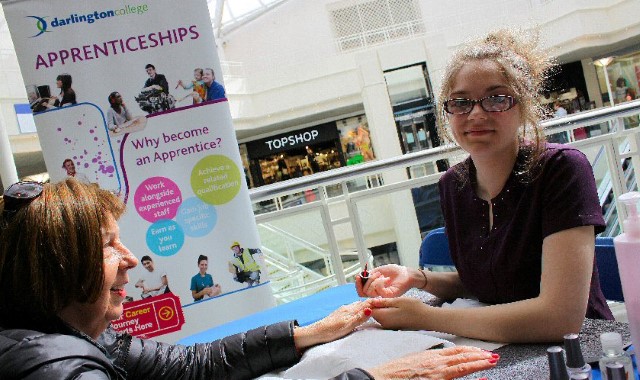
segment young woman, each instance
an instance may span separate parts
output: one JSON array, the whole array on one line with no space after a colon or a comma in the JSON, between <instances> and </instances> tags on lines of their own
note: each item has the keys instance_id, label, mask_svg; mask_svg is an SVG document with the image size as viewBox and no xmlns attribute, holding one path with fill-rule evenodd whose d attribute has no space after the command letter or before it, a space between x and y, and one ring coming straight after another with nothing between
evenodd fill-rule
<instances>
[{"instance_id":1,"label":"young woman","mask_svg":"<svg viewBox=\"0 0 640 380\"><path fill-rule=\"evenodd\" d=\"M82 184L72 178L56 184L20 183L11 186L4 192L0 225L0 351L0 379L251 379L270 371L296 363L306 348L343 337L369 318L366 311L370 302L360 302L342 307L324 319L310 326L298 327L294 321L273 324L228 337L218 341L187 347L141 339L113 330L109 325L122 314L128 271L137 265L138 259L121 243L117 221L126 207L115 195L94 185ZM339 379L425 378L428 374L441 378L453 378L496 366L497 355L471 347L455 347L442 350L429 350L389 362L367 371L355 369L343 373Z\"/></svg>"},{"instance_id":2,"label":"young woman","mask_svg":"<svg viewBox=\"0 0 640 380\"><path fill-rule=\"evenodd\" d=\"M200 255L198 258L198 263L199 273L198 273L192 277L190 288L194 301L199 301L208 298L217 296L222 292L219 284L215 284L211 275L207 273L208 265L208 257L204 255Z\"/></svg>"},{"instance_id":3,"label":"young woman","mask_svg":"<svg viewBox=\"0 0 640 380\"><path fill-rule=\"evenodd\" d=\"M67 74L59 74L56 79L56 84L60 91L59 95L56 97L52 97L47 101L43 102L42 105L49 109L56 107L61 107L69 105L73 105L77 104L75 91L71 87L72 83L72 79L71 75Z\"/></svg>"},{"instance_id":4,"label":"young woman","mask_svg":"<svg viewBox=\"0 0 640 380\"><path fill-rule=\"evenodd\" d=\"M359 294L368 296L397 297L413 287L422 289L447 300L464 297L475 298L490 306L470 309L434 308L408 298L389 298L374 300L373 317L386 328L436 330L473 338L505 342L560 341L565 333L580 331L584 317L613 319L601 291L594 261L594 234L603 231L604 225L590 163L580 151L563 145L546 144L539 126L544 111L537 100L552 61L538 46L535 38L518 32L502 30L488 35L485 39L455 53L445 73L439 99L441 126L448 125L445 135L451 136L470 156L444 174L439 183L442 208L452 257L458 272L434 273L393 265L373 269L364 288L356 281Z\"/></svg>"}]
</instances>

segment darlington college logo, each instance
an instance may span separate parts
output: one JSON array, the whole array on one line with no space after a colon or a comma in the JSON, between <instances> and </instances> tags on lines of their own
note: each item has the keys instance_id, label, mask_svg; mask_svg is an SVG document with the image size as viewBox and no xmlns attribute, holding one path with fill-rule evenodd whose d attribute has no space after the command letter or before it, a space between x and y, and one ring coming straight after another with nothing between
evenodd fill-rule
<instances>
[{"instance_id":1,"label":"darlington college logo","mask_svg":"<svg viewBox=\"0 0 640 380\"><path fill-rule=\"evenodd\" d=\"M34 16L26 16L26 17L35 19L36 21L36 28L37 28L39 32L31 37L31 38L40 36L42 34L46 32L50 32L47 29L47 24L46 20L42 17Z\"/></svg>"},{"instance_id":2,"label":"darlington college logo","mask_svg":"<svg viewBox=\"0 0 640 380\"><path fill-rule=\"evenodd\" d=\"M95 11L91 13L81 14L73 13L67 17L56 17L49 23L45 20L48 16L41 17L39 16L25 16L36 20L36 25L37 33L30 37L31 38L37 37L47 32L51 32L50 28L56 28L74 24L83 24L81 23L93 24L94 22L108 18L119 16L134 15L141 15L147 12L150 9L146 3L141 5L127 5L122 8L118 9L102 11Z\"/></svg>"}]
</instances>

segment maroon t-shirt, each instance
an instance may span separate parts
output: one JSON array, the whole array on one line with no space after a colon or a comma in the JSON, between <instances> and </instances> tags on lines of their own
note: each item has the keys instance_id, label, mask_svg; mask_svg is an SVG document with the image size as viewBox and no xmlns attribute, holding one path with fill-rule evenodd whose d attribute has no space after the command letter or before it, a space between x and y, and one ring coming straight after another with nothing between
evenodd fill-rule
<instances>
[{"instance_id":1,"label":"maroon t-shirt","mask_svg":"<svg viewBox=\"0 0 640 380\"><path fill-rule=\"evenodd\" d=\"M439 181L441 203L452 257L465 289L484 303L495 304L506 303L538 297L540 290L543 239L554 233L579 226L594 225L596 234L603 231L605 226L591 166L586 157L579 150L559 144L547 144L540 161L540 171L533 179L523 180L521 167L523 159L522 148L511 174L501 192L492 200L493 226L489 232L489 203L476 196L475 187L475 168L470 158L458 165L468 165L469 178L463 183L456 172L459 166L451 168ZM586 317L601 319L614 319L602 293L594 260L590 293Z\"/></svg>"}]
</instances>

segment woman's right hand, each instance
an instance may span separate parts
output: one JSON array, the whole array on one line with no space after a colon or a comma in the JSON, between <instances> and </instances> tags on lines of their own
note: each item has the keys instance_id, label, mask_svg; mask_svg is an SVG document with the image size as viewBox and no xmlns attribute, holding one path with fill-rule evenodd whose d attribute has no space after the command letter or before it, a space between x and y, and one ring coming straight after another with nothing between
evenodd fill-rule
<instances>
[{"instance_id":1,"label":"woman's right hand","mask_svg":"<svg viewBox=\"0 0 640 380\"><path fill-rule=\"evenodd\" d=\"M409 268L393 264L389 264L372 269L369 273L369 280L363 285L361 283L361 277L358 275L355 282L357 292L360 297L381 297L388 298L401 296L414 286L414 277Z\"/></svg>"},{"instance_id":2,"label":"woman's right hand","mask_svg":"<svg viewBox=\"0 0 640 380\"><path fill-rule=\"evenodd\" d=\"M367 370L376 380L395 379L452 379L495 367L499 358L498 354L482 350L475 347L458 346L437 350L429 350L415 353Z\"/></svg>"}]
</instances>

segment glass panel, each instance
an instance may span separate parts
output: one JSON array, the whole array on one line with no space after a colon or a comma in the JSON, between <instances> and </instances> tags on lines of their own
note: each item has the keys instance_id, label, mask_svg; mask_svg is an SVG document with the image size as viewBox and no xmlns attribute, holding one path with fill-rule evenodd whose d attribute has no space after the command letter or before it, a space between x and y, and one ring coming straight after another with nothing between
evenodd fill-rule
<instances>
[{"instance_id":1,"label":"glass panel","mask_svg":"<svg viewBox=\"0 0 640 380\"><path fill-rule=\"evenodd\" d=\"M406 152L412 152L420 149L419 147L412 124L404 124L400 126L401 130L401 134Z\"/></svg>"},{"instance_id":2,"label":"glass panel","mask_svg":"<svg viewBox=\"0 0 640 380\"><path fill-rule=\"evenodd\" d=\"M400 104L412 100L419 99L430 98L431 96L426 87L422 64L388 72L384 73L388 91L392 105Z\"/></svg>"},{"instance_id":3,"label":"glass panel","mask_svg":"<svg viewBox=\"0 0 640 380\"><path fill-rule=\"evenodd\" d=\"M349 282L353 282L355 275L359 273L362 269L360 264L354 236L350 221L338 224L334 226L334 231L338 243L341 262L342 267L345 273L346 280ZM347 208L345 203L341 202L339 205L335 205L332 209L332 218L335 219L340 217L341 212L335 212L333 211L336 207L340 207L345 216L347 215ZM370 250L366 254L367 258L371 256Z\"/></svg>"},{"instance_id":4,"label":"glass panel","mask_svg":"<svg viewBox=\"0 0 640 380\"><path fill-rule=\"evenodd\" d=\"M384 195L363 199L358 202L358 217L362 226L366 247L374 247L389 244L396 244L399 239L394 227L394 220L393 199L391 198L396 192L392 194L388 193ZM391 263L400 264L399 260L396 255L389 258L394 259L398 261L388 261ZM419 235L419 230L414 232ZM417 263L417 257L415 262Z\"/></svg>"},{"instance_id":5,"label":"glass panel","mask_svg":"<svg viewBox=\"0 0 640 380\"><path fill-rule=\"evenodd\" d=\"M316 292L329 287L337 285L337 280L332 276L334 267L328 247L328 240L319 209L276 218L267 221L258 223L258 229L268 269L272 287L277 300L281 303L290 301Z\"/></svg>"}]
</instances>

